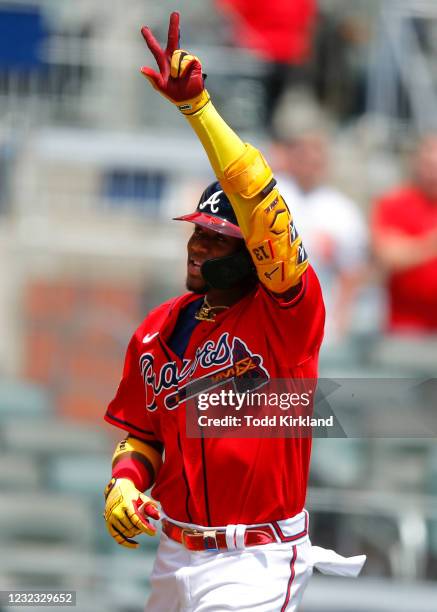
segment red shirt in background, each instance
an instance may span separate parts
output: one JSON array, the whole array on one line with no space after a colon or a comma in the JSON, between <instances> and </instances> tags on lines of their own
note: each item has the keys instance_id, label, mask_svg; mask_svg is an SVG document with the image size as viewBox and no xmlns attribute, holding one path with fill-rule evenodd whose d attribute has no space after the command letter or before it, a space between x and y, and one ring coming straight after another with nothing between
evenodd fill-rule
<instances>
[{"instance_id":1,"label":"red shirt in background","mask_svg":"<svg viewBox=\"0 0 437 612\"><path fill-rule=\"evenodd\" d=\"M218 6L231 13L233 20L235 39L238 46L254 50L267 60L298 65L304 63L309 59L311 48L313 30L317 14L317 0L217 0Z\"/></svg>"},{"instance_id":2,"label":"red shirt in background","mask_svg":"<svg viewBox=\"0 0 437 612\"><path fill-rule=\"evenodd\" d=\"M407 269L391 273L388 280L389 304L389 330L396 332L437 332L437 257ZM432 230L437 231L437 202L429 200L425 195L414 186L407 185L399 188L382 197L376 204L373 214L373 230L380 233L392 230L398 231L408 237L423 237Z\"/></svg>"}]
</instances>

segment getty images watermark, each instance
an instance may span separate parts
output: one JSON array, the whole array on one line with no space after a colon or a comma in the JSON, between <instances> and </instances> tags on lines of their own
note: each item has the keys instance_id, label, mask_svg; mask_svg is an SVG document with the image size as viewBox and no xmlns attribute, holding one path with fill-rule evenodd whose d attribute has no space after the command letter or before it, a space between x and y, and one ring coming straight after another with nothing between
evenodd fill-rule
<instances>
[{"instance_id":1,"label":"getty images watermark","mask_svg":"<svg viewBox=\"0 0 437 612\"><path fill-rule=\"evenodd\" d=\"M288 380L288 389L284 389L284 385L275 383L272 388L272 381L252 382L252 388L247 389L240 385L240 390L229 384L224 388L201 392L192 400L191 409L187 411L187 434L191 437L267 437L310 437L314 435L314 429L324 430L335 426L335 416L331 414L325 416L315 414L313 409L314 401L315 381L298 381L292 385Z\"/></svg>"},{"instance_id":2,"label":"getty images watermark","mask_svg":"<svg viewBox=\"0 0 437 612\"><path fill-rule=\"evenodd\" d=\"M195 381L195 387L179 388L180 398L186 397L186 436L193 438L223 437L246 438L268 437L277 438L287 437L378 438L437 438L437 379L368 379L272 379L226 380L212 377Z\"/></svg>"},{"instance_id":3,"label":"getty images watermark","mask_svg":"<svg viewBox=\"0 0 437 612\"><path fill-rule=\"evenodd\" d=\"M201 393L197 399L197 407L199 411L206 411L212 408L220 408L226 411L232 409L237 413L245 412L241 415L229 414L221 416L210 416L206 414L199 414L197 421L201 427L219 426L232 427L330 427L334 425L334 415L325 418L312 416L308 414L276 414L275 409L285 412L297 408L302 408L306 411L311 405L312 390L300 393L294 392L286 393L247 391L241 393L232 389L227 390L223 389L219 392ZM255 408L259 411L267 409L268 414L258 415L253 413L247 414L248 408Z\"/></svg>"}]
</instances>

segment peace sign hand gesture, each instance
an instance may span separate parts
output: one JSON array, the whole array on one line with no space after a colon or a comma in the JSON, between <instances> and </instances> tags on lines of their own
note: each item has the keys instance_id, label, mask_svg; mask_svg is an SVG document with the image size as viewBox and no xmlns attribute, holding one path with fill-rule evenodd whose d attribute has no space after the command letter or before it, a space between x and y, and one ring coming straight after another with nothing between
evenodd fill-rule
<instances>
[{"instance_id":1,"label":"peace sign hand gesture","mask_svg":"<svg viewBox=\"0 0 437 612\"><path fill-rule=\"evenodd\" d=\"M185 51L178 48L180 35L179 26L179 12L173 12L170 17L166 50L162 49L149 27L142 27L141 32L149 49L153 55L159 68L159 73L146 66L141 67L141 73L148 79L152 86L173 103L185 114L192 114L198 111L209 101L209 97L204 87L204 79L202 73L202 67L199 59Z\"/></svg>"}]
</instances>

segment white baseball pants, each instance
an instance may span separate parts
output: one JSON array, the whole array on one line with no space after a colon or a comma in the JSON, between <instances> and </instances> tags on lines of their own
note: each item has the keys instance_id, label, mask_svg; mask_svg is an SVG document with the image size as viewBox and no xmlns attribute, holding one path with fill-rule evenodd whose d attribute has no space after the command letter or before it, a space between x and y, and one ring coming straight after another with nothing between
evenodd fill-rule
<instances>
[{"instance_id":1,"label":"white baseball pants","mask_svg":"<svg viewBox=\"0 0 437 612\"><path fill-rule=\"evenodd\" d=\"M242 612L297 612L305 589L315 567L324 573L348 576L357 576L365 561L365 556L345 558L332 551L312 546L307 535L294 542L280 542L220 552L212 551L189 551L181 544L169 539L163 532L151 577L151 594L145 608L146 612L223 612L227 611ZM284 533L290 532L305 520L305 512L293 518L278 522ZM204 527L172 521L179 525L200 530Z\"/></svg>"}]
</instances>

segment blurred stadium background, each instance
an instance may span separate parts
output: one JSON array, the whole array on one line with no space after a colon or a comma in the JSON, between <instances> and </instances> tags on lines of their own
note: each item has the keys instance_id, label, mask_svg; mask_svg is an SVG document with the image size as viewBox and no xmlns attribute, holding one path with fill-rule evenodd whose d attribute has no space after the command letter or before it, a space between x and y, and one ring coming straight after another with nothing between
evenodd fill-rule
<instances>
[{"instance_id":1,"label":"blurred stadium background","mask_svg":"<svg viewBox=\"0 0 437 612\"><path fill-rule=\"evenodd\" d=\"M173 108L163 102L140 77L138 67L150 61L138 31L145 22L164 38L169 10L181 10L183 45L201 56L217 106L232 125L267 153L272 144L271 121L272 62L234 45L227 15L214 1L88 0L0 0L0 485L0 589L57 588L76 590L79 612L135 612L143 609L156 542L144 537L139 551L124 551L107 536L102 516L102 491L110 475L110 456L119 434L103 423L102 415L117 386L128 339L149 308L183 290L186 229L169 221L176 212L191 210L211 174L202 149ZM405 153L417 135L430 128L436 112L437 7L435 1L415 0L319 0L312 62L302 71L290 70L287 90L304 81L333 120L331 181L356 201L367 218L373 198L403 177ZM302 612L429 612L437 610L437 447L432 437L419 439L315 439L309 499L313 542L348 555L366 553L369 559L358 582L314 576L305 597ZM377 273L372 273L358 303L347 337L326 347L322 355L321 377L436 377L437 347L435 337L395 338L383 334L385 293Z\"/></svg>"}]
</instances>

